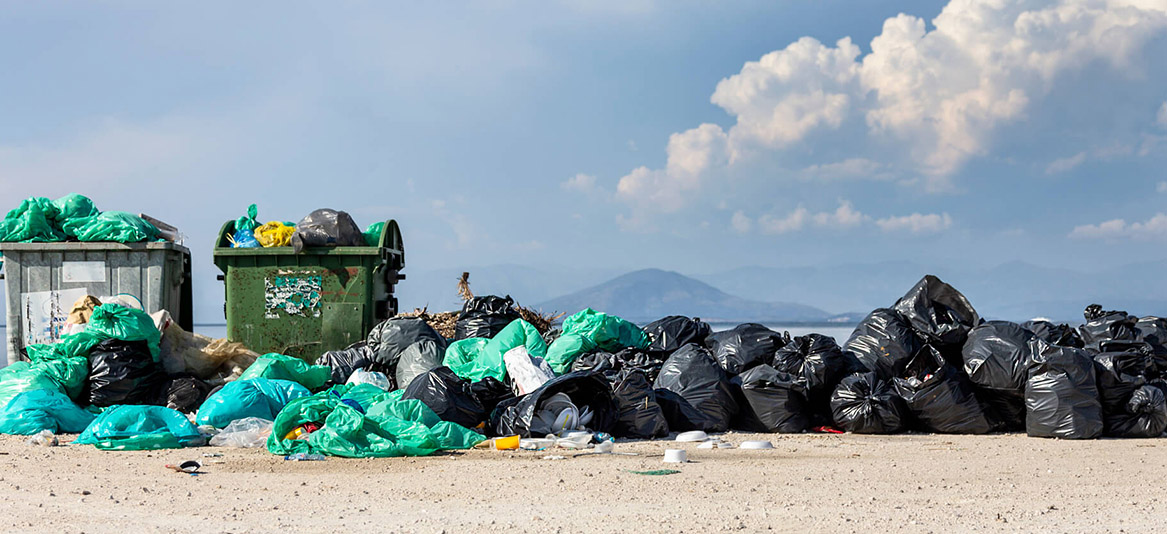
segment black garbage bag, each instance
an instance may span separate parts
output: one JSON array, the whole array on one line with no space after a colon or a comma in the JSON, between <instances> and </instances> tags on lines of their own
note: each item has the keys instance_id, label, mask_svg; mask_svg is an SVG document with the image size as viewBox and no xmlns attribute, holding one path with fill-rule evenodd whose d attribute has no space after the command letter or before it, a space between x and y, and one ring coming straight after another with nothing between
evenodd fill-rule
<instances>
[{"instance_id":1,"label":"black garbage bag","mask_svg":"<svg viewBox=\"0 0 1167 534\"><path fill-rule=\"evenodd\" d=\"M562 329L558 328L552 328L543 333L541 336L547 345L549 346L557 339L562 335Z\"/></svg>"},{"instance_id":2,"label":"black garbage bag","mask_svg":"<svg viewBox=\"0 0 1167 534\"><path fill-rule=\"evenodd\" d=\"M512 388L495 378L488 376L481 380L471 384L471 391L483 407L484 412L487 416L502 402L515 397Z\"/></svg>"},{"instance_id":3,"label":"black garbage bag","mask_svg":"<svg viewBox=\"0 0 1167 534\"><path fill-rule=\"evenodd\" d=\"M1141 318L1137 321L1135 326L1138 340L1150 344L1156 353L1162 354L1167 353L1167 319L1151 316L1146 316Z\"/></svg>"},{"instance_id":4,"label":"black garbage bag","mask_svg":"<svg viewBox=\"0 0 1167 534\"><path fill-rule=\"evenodd\" d=\"M744 323L729 330L712 333L706 337L706 346L712 350L715 358L721 367L731 376L735 376L755 366L768 363L776 352L790 341L789 337L756 323Z\"/></svg>"},{"instance_id":5,"label":"black garbage bag","mask_svg":"<svg viewBox=\"0 0 1167 534\"><path fill-rule=\"evenodd\" d=\"M865 369L853 354L843 351L832 337L816 334L796 337L789 343L775 353L772 366L779 371L791 374L804 379L810 408L813 413L829 417L830 410L829 403L830 396L842 378Z\"/></svg>"},{"instance_id":6,"label":"black garbage bag","mask_svg":"<svg viewBox=\"0 0 1167 534\"><path fill-rule=\"evenodd\" d=\"M316 365L327 365L332 369L330 381L331 384L345 384L356 369L366 369L373 364L373 352L367 345L366 341L359 341L344 349L325 352L316 360Z\"/></svg>"},{"instance_id":7,"label":"black garbage bag","mask_svg":"<svg viewBox=\"0 0 1167 534\"><path fill-rule=\"evenodd\" d=\"M1100 343L1107 341L1138 341L1138 331L1136 327L1139 318L1128 314L1124 311L1104 311L1100 305L1092 304L1084 310L1084 317L1087 322L1079 327L1079 334L1086 348L1098 351Z\"/></svg>"},{"instance_id":8,"label":"black garbage bag","mask_svg":"<svg viewBox=\"0 0 1167 534\"><path fill-rule=\"evenodd\" d=\"M1162 436L1167 429L1167 397L1159 386L1145 385L1136 389L1131 395L1123 413L1106 416L1105 425L1105 435L1122 438L1153 438Z\"/></svg>"},{"instance_id":9,"label":"black garbage bag","mask_svg":"<svg viewBox=\"0 0 1167 534\"><path fill-rule=\"evenodd\" d=\"M169 377L163 382L157 399L152 404L166 406L184 413L195 413L208 396L211 389L210 385L188 374L182 374Z\"/></svg>"},{"instance_id":10,"label":"black garbage bag","mask_svg":"<svg viewBox=\"0 0 1167 534\"><path fill-rule=\"evenodd\" d=\"M669 428L667 420L650 382L642 371L632 370L623 374L613 386L613 394L618 413L612 432L615 437L650 439L669 435Z\"/></svg>"},{"instance_id":11,"label":"black garbage bag","mask_svg":"<svg viewBox=\"0 0 1167 534\"><path fill-rule=\"evenodd\" d=\"M1162 378L1167 370L1167 358L1148 352L1108 352L1095 355L1094 360L1099 397L1101 404L1104 423L1104 434L1111 437L1138 438L1158 437L1167 427L1167 411L1160 411L1163 407L1157 403L1162 391L1156 396L1154 392L1146 391L1139 393L1145 387L1158 391L1157 387L1147 385L1152 381ZM1161 428L1160 420L1165 424Z\"/></svg>"},{"instance_id":12,"label":"black garbage bag","mask_svg":"<svg viewBox=\"0 0 1167 534\"><path fill-rule=\"evenodd\" d=\"M926 345L909 362L902 377L896 377L893 381L896 392L903 400L921 429L930 432L960 434L984 434L994 430L994 426L976 396L973 386L959 369L947 363L937 349Z\"/></svg>"},{"instance_id":13,"label":"black garbage bag","mask_svg":"<svg viewBox=\"0 0 1167 534\"><path fill-rule=\"evenodd\" d=\"M347 212L328 209L319 209L312 212L297 223L291 242L294 252L298 254L306 247L366 246L366 242L360 229Z\"/></svg>"},{"instance_id":14,"label":"black garbage bag","mask_svg":"<svg viewBox=\"0 0 1167 534\"><path fill-rule=\"evenodd\" d=\"M900 375L907 363L922 347L923 342L913 329L910 322L893 309L881 308L873 311L859 323L844 346L845 350L854 354L867 370L877 372L883 377L890 378Z\"/></svg>"},{"instance_id":15,"label":"black garbage bag","mask_svg":"<svg viewBox=\"0 0 1167 534\"><path fill-rule=\"evenodd\" d=\"M1026 428L1028 436L1070 439L1092 439L1101 435L1105 427L1096 382L1095 366L1089 353L1083 349L1051 345L1041 339L1033 339L1034 364L1030 369L1025 392L1027 413Z\"/></svg>"},{"instance_id":16,"label":"black garbage bag","mask_svg":"<svg viewBox=\"0 0 1167 534\"><path fill-rule=\"evenodd\" d=\"M110 339L100 343L91 349L89 356L89 375L87 383L87 396L89 404L102 407L120 404L151 404L157 401L158 394L167 377L160 365L153 361L148 345L146 341L126 341L115 339Z\"/></svg>"},{"instance_id":17,"label":"black garbage bag","mask_svg":"<svg viewBox=\"0 0 1167 534\"><path fill-rule=\"evenodd\" d=\"M1024 428L1026 415L1024 393L1029 368L1033 360L1030 342L1035 335L1016 323L1004 321L990 321L973 328L963 348L964 370L973 384L977 386L978 396L991 411L991 415L1007 430L1020 430Z\"/></svg>"},{"instance_id":18,"label":"black garbage bag","mask_svg":"<svg viewBox=\"0 0 1167 534\"><path fill-rule=\"evenodd\" d=\"M571 369L572 372L581 371L595 371L603 373L610 378L622 369L622 363L618 360L614 354L597 349L583 354L577 357L573 363Z\"/></svg>"},{"instance_id":19,"label":"black garbage bag","mask_svg":"<svg viewBox=\"0 0 1167 534\"><path fill-rule=\"evenodd\" d=\"M633 348L626 348L615 353L615 361L618 363L621 370L627 370L631 369L643 371L650 382L655 382L668 356L662 357L661 353L649 352L644 350Z\"/></svg>"},{"instance_id":20,"label":"black garbage bag","mask_svg":"<svg viewBox=\"0 0 1167 534\"><path fill-rule=\"evenodd\" d=\"M903 431L908 428L909 411L904 401L896 392L892 382L883 379L875 372L855 373L843 379L832 395L830 403L835 424L847 432L863 434L889 434Z\"/></svg>"},{"instance_id":21,"label":"black garbage bag","mask_svg":"<svg viewBox=\"0 0 1167 534\"><path fill-rule=\"evenodd\" d=\"M976 311L963 294L933 275L927 275L906 294L896 302L893 308L912 325L913 329L928 343L941 352L949 362L956 366L960 365L960 348L964 344L968 331L980 322L980 318Z\"/></svg>"},{"instance_id":22,"label":"black garbage bag","mask_svg":"<svg viewBox=\"0 0 1167 534\"><path fill-rule=\"evenodd\" d=\"M446 340L422 319L414 317L395 317L383 321L372 329L366 338L367 347L371 352L372 363L366 370L381 372L391 377L396 376L396 369L402 352L410 346L424 340L433 341L440 353L444 354L447 344Z\"/></svg>"},{"instance_id":23,"label":"black garbage bag","mask_svg":"<svg viewBox=\"0 0 1167 534\"><path fill-rule=\"evenodd\" d=\"M436 413L442 420L452 422L473 429L486 420L488 413L476 395L470 382L459 377L447 367L442 366L419 375L411 382L402 395L402 400L415 399L420 400Z\"/></svg>"},{"instance_id":24,"label":"black garbage bag","mask_svg":"<svg viewBox=\"0 0 1167 534\"><path fill-rule=\"evenodd\" d=\"M481 296L472 298L464 303L463 308L456 321L455 330L455 339L459 340L476 337L487 338L492 338L513 321L521 317L515 306L514 301L509 295L505 297L491 296Z\"/></svg>"},{"instance_id":25,"label":"black garbage bag","mask_svg":"<svg viewBox=\"0 0 1167 534\"><path fill-rule=\"evenodd\" d=\"M711 327L700 319L674 315L659 319L648 324L643 329L648 335L650 340L649 351L671 353L690 343L704 345L707 338L712 331Z\"/></svg>"},{"instance_id":26,"label":"black garbage bag","mask_svg":"<svg viewBox=\"0 0 1167 534\"><path fill-rule=\"evenodd\" d=\"M771 366L763 364L755 366L733 378L732 383L740 387L744 402L741 407L740 421L744 421L748 429L766 432L789 433L801 433L809 427L810 419L807 407L805 382L800 377L779 371Z\"/></svg>"},{"instance_id":27,"label":"black garbage bag","mask_svg":"<svg viewBox=\"0 0 1167 534\"><path fill-rule=\"evenodd\" d=\"M1076 329L1066 324L1055 324L1048 321L1040 320L1031 320L1021 324L1021 326L1046 342L1055 345L1075 347L1082 348L1084 344Z\"/></svg>"},{"instance_id":28,"label":"black garbage bag","mask_svg":"<svg viewBox=\"0 0 1167 534\"><path fill-rule=\"evenodd\" d=\"M564 393L581 412L586 408L592 413L592 421L586 426L591 430L598 432L611 432L618 415L618 411L609 382L601 373L584 371L564 374L547 382L534 392L500 403L491 415L490 426L495 435L505 436L517 434L522 437L541 437L553 432L553 429L544 424L536 415L543 406L543 402L559 393Z\"/></svg>"},{"instance_id":29,"label":"black garbage bag","mask_svg":"<svg viewBox=\"0 0 1167 534\"><path fill-rule=\"evenodd\" d=\"M444 347L433 340L424 339L407 347L400 355L395 374L397 388L402 389L407 388L414 378L428 371L441 366L444 358Z\"/></svg>"},{"instance_id":30,"label":"black garbage bag","mask_svg":"<svg viewBox=\"0 0 1167 534\"><path fill-rule=\"evenodd\" d=\"M729 428L731 420L740 410L730 382L725 372L717 363L708 349L695 344L689 344L676 351L664 363L653 385L657 395L657 400L664 412L671 430L676 431L702 430L709 432L724 432Z\"/></svg>"}]
</instances>

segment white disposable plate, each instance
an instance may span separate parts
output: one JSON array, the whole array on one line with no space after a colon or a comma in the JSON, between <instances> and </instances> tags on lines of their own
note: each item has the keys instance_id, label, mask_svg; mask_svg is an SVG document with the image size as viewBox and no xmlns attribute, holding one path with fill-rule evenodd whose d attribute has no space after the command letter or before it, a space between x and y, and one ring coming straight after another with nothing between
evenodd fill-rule
<instances>
[{"instance_id":1,"label":"white disposable plate","mask_svg":"<svg viewBox=\"0 0 1167 534\"><path fill-rule=\"evenodd\" d=\"M773 444L769 441L764 441L761 440L757 441L745 441L740 444L737 448L744 449L756 450L767 449L772 449L774 448Z\"/></svg>"},{"instance_id":2,"label":"white disposable plate","mask_svg":"<svg viewBox=\"0 0 1167 534\"><path fill-rule=\"evenodd\" d=\"M676 442L703 442L709 439L708 433L698 430L696 431L681 432L675 439Z\"/></svg>"}]
</instances>

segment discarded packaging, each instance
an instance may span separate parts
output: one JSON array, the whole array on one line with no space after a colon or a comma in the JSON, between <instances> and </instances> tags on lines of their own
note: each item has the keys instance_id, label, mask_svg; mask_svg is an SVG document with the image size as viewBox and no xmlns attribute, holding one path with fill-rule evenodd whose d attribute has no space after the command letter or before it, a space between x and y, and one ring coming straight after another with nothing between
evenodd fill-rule
<instances>
[{"instance_id":1,"label":"discarded packaging","mask_svg":"<svg viewBox=\"0 0 1167 534\"><path fill-rule=\"evenodd\" d=\"M709 436L706 432L699 430L694 431L681 432L674 440L678 442L703 442L709 440Z\"/></svg>"},{"instance_id":2,"label":"discarded packaging","mask_svg":"<svg viewBox=\"0 0 1167 534\"><path fill-rule=\"evenodd\" d=\"M666 463L683 463L687 462L687 458L686 451L682 449L667 449L665 452L663 461Z\"/></svg>"},{"instance_id":3,"label":"discarded packaging","mask_svg":"<svg viewBox=\"0 0 1167 534\"><path fill-rule=\"evenodd\" d=\"M752 440L748 441L743 441L739 447L740 449L747 450L760 450L773 449L774 447L770 441L760 440Z\"/></svg>"}]
</instances>

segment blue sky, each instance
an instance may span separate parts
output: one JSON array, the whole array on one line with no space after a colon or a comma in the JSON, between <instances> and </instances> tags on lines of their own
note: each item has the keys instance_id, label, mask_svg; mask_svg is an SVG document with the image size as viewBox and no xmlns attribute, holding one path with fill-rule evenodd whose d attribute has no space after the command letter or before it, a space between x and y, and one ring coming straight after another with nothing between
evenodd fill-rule
<instances>
[{"instance_id":1,"label":"blue sky","mask_svg":"<svg viewBox=\"0 0 1167 534\"><path fill-rule=\"evenodd\" d=\"M256 201L262 219L296 220L319 206L348 210L361 225L391 217L402 223L409 271L505 264L631 269L649 266L701 274L750 265L792 266L908 259L930 264L991 266L1012 261L1082 270L1167 259L1167 2L1160 0L989 2L662 2L642 0L619 2L330 3L327 7L278 3L207 3L99 2L84 4L4 2L0 26L0 181L7 206L29 196L90 195L102 209L144 211L181 227L193 249L199 287L218 293L209 247L220 225Z\"/></svg>"}]
</instances>

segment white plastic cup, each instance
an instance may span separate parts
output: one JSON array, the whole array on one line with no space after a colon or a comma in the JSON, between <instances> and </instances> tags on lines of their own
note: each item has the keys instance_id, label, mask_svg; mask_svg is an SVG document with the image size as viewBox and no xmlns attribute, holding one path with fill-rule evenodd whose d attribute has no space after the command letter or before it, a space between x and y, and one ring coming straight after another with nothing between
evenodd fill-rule
<instances>
[{"instance_id":1,"label":"white plastic cup","mask_svg":"<svg viewBox=\"0 0 1167 534\"><path fill-rule=\"evenodd\" d=\"M664 463L685 463L687 460L686 455L686 451L682 449L666 449L664 455Z\"/></svg>"}]
</instances>

